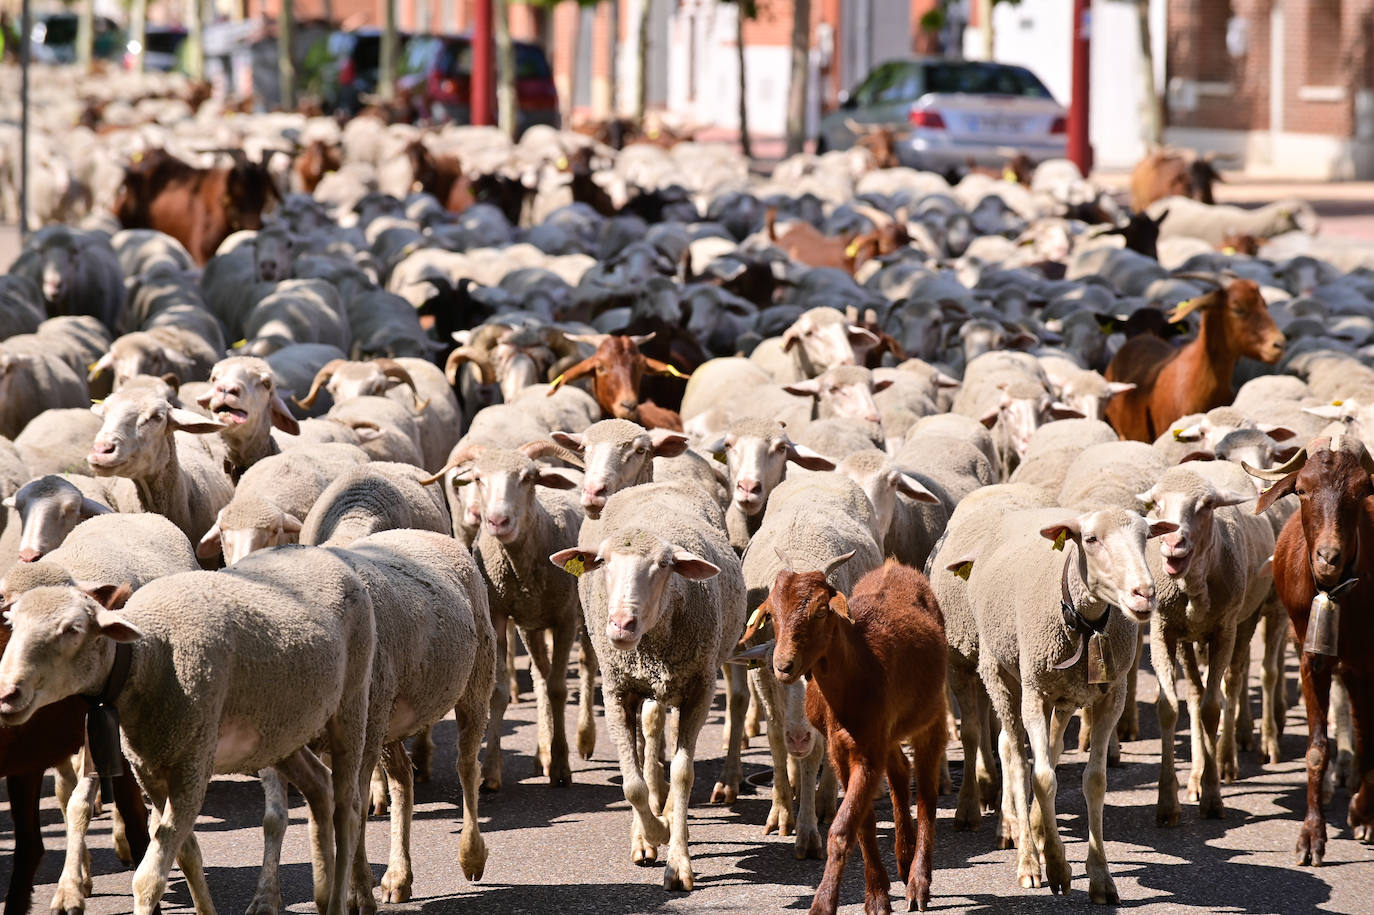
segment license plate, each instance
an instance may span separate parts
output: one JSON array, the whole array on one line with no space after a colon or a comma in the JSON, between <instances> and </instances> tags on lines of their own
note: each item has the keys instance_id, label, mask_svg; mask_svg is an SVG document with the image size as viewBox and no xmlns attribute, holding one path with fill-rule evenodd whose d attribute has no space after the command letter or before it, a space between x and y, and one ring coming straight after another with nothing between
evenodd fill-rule
<instances>
[{"instance_id":1,"label":"license plate","mask_svg":"<svg viewBox=\"0 0 1374 915\"><path fill-rule=\"evenodd\" d=\"M996 116L982 116L978 122L980 130L987 133L1006 134L1020 134L1022 126L1020 119Z\"/></svg>"}]
</instances>

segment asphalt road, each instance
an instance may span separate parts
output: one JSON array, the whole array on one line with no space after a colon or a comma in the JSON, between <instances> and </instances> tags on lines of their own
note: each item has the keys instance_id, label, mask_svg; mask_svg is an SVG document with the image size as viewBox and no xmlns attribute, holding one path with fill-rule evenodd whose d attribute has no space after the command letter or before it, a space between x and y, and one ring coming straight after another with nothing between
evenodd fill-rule
<instances>
[{"instance_id":1,"label":"asphalt road","mask_svg":"<svg viewBox=\"0 0 1374 915\"><path fill-rule=\"evenodd\" d=\"M532 775L533 702L512 705L507 721L506 788L481 800L481 823L490 853L483 881L470 885L456 867L461 795L454 769L454 724L447 720L436 729L438 751L433 781L418 787L413 836L415 899L382 911L502 915L551 912L608 915L655 912L751 913L808 907L823 863L793 860L791 839L761 835L768 804L767 789L744 795L732 810L706 804L720 766L723 709L715 710L699 742L690 824L697 889L690 894L670 894L661 889L662 868L629 863L629 809L622 797L613 749L600 718L597 750L591 761L574 760L574 786L556 790ZM1241 753L1242 779L1223 789L1227 812L1223 820L1201 821L1185 797L1181 825L1167 830L1153 825L1158 742L1152 705L1140 710L1144 738L1124 746L1122 767L1110 770L1105 821L1108 857L1124 907L1143 913L1374 913L1374 848L1357 844L1343 824L1348 795L1341 789L1327 809L1331 827L1326 864L1318 869L1293 867L1293 849L1304 796L1303 755L1306 731L1300 705L1290 711L1281 765L1261 766L1253 754ZM1060 764L1059 823L1075 878L1069 901L1042 890L1021 890L1015 879L1014 851L996 851L991 816L977 834L952 830L953 796L942 796L937 826L932 911L1061 912L1086 908L1086 822L1080 785L1084 754L1070 750ZM216 780L197 827L214 899L221 912L243 912L253 893L261 851L262 792L253 778ZM96 892L87 905L90 915L131 912L130 877L113 856L107 815L91 826ZM312 912L304 804L294 794L283 863L283 898L291 911ZM47 905L60 870L63 841L59 812L50 796L44 802L44 837L50 850L40 870L35 912ZM842 899L844 912L862 911L861 863L856 851L845 877ZM368 849L378 878L387 856L387 821L371 818ZM746 778L768 784L767 752L760 737L746 753ZM191 911L190 896L175 871L163 911ZM879 811L879 840L894 875L890 807ZM13 834L5 817L0 835L0 879L7 880ZM1185 710L1177 738L1181 777L1188 750ZM1156 691L1152 676L1141 675L1142 702L1150 703ZM956 785L962 771L957 745L950 746ZM902 908L901 886L894 883L894 907ZM1258 711L1258 688L1252 684L1252 699ZM1297 698L1290 666L1290 698Z\"/></svg>"}]
</instances>

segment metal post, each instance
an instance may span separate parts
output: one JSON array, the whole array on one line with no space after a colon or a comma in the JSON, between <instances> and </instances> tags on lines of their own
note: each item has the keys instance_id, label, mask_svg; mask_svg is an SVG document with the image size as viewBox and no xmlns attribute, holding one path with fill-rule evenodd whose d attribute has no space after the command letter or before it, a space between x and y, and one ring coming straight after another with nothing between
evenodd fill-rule
<instances>
[{"instance_id":1,"label":"metal post","mask_svg":"<svg viewBox=\"0 0 1374 915\"><path fill-rule=\"evenodd\" d=\"M1092 169L1092 152L1089 137L1090 63L1091 5L1090 0L1073 0L1072 95L1068 119L1068 158L1076 164L1085 176Z\"/></svg>"},{"instance_id":2,"label":"metal post","mask_svg":"<svg viewBox=\"0 0 1374 915\"><path fill-rule=\"evenodd\" d=\"M21 33L19 37L21 69L21 148L20 152L19 225L21 241L26 239L28 232L28 218L29 154L29 74L32 21L30 0L22 0Z\"/></svg>"},{"instance_id":3,"label":"metal post","mask_svg":"<svg viewBox=\"0 0 1374 915\"><path fill-rule=\"evenodd\" d=\"M492 107L494 66L493 43L493 19L492 0L477 0L473 5L472 44L472 71L470 81L470 102L471 124L476 125L491 125L493 121Z\"/></svg>"}]
</instances>

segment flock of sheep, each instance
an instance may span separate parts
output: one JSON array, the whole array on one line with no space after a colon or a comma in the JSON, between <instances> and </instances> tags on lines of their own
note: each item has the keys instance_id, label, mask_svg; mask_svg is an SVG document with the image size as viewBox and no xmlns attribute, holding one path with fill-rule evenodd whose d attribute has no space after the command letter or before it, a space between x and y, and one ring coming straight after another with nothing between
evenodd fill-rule
<instances>
[{"instance_id":1,"label":"flock of sheep","mask_svg":"<svg viewBox=\"0 0 1374 915\"><path fill-rule=\"evenodd\" d=\"M268 853L251 912L281 910L277 872L290 782L308 799L319 911L376 908L360 812L389 810L394 826L382 901L409 900L413 769L428 773L431 726L454 713L464 813L458 859L467 878L480 878L488 855L478 827L479 790L503 789L501 725L516 685L512 637L524 643L538 707L538 763L553 786L574 779L566 720L568 665L578 664L576 753L594 753L597 677L631 812L630 857L663 863L666 889L693 888L688 829L695 744L723 675L729 736L712 802L736 802L746 735L765 732L774 763L767 831L793 835L797 857L826 857L825 827L858 763L833 771L835 719L782 655L783 583L808 572L840 599L817 611L861 620L895 598L854 590L889 557L925 574L948 670L910 675L930 709L953 696L964 763L954 827L973 828L992 810L1022 886L1069 891L1071 879L1054 816L1056 766L1072 713L1083 709L1091 900L1118 901L1103 847L1105 768L1139 732L1134 685L1145 635L1160 682L1159 824L1181 818L1173 736L1184 675L1192 733L1188 801L1218 817L1241 750L1278 762L1289 622L1273 587L1274 538L1298 502L1290 495L1257 516L1254 469L1285 463L1294 445L1333 431L1374 444L1374 269L1323 251L1310 207L1292 200L1251 212L1169 197L1132 216L1063 160L1041 164L1027 186L975 173L953 186L934 174L876 166L865 150L794 156L761 178L732 149L691 143L610 150L580 136L533 128L515 145L491 130L225 113L153 94L161 78L79 85L39 80L36 230L0 286L0 568L9 642L0 665L0 720L32 765L57 768L69 850L53 908L81 911L90 883L82 848L100 778L79 774L58 731L34 738L35 711L75 696L117 713L123 752L152 808L148 832L125 813L136 912L153 912L177 861L200 912L212 907L193 824L217 773L261 775ZM1147 392L1107 368L1137 334L1190 335L1238 281L1253 285L1281 335L1275 351L1239 351L1215 410L1169 417L1143 441L1121 441L1113 404ZM113 219L125 167L158 149L211 164L219 148L249 149L268 164L283 200L260 229L229 233L204 265L173 236ZM425 154L522 189L514 211L480 200L454 213L430 191ZM1369 788L1348 708L1334 701L1341 783ZM327 145L339 163L306 194L287 154ZM19 833L10 903L26 909L38 858ZM83 97L138 88L144 102L104 104L99 127L75 127ZM1264 640L1258 739L1248 691L1251 641ZM938 743L912 738L919 784L948 742L942 715ZM832 831L827 883L850 847ZM1242 235L1259 245L1257 257L1219 249ZM929 873L907 899L923 908L931 895ZM887 910L886 882L869 892L871 911ZM812 911L834 911L834 893L819 893ZM7 161L0 200L13 213Z\"/></svg>"}]
</instances>

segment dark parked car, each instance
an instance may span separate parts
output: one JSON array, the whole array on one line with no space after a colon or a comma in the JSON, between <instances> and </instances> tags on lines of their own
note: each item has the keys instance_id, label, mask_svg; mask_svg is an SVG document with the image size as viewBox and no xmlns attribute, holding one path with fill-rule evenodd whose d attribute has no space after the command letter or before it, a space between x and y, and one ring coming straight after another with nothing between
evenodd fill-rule
<instances>
[{"instance_id":1,"label":"dark parked car","mask_svg":"<svg viewBox=\"0 0 1374 915\"><path fill-rule=\"evenodd\" d=\"M412 96L421 112L435 123L470 123L470 86L472 51L470 40L465 36L419 36L412 41L403 57L397 87ZM551 68L542 48L534 44L515 42L515 86L517 98L517 133L534 124L559 126L558 99Z\"/></svg>"},{"instance_id":2,"label":"dark parked car","mask_svg":"<svg viewBox=\"0 0 1374 915\"><path fill-rule=\"evenodd\" d=\"M76 42L78 19L75 13L52 13L36 17L31 36L31 54L36 62L53 64L72 63L76 58ZM125 36L116 22L104 16L94 16L93 56L97 59L115 59L123 54L125 47Z\"/></svg>"},{"instance_id":3,"label":"dark parked car","mask_svg":"<svg viewBox=\"0 0 1374 915\"><path fill-rule=\"evenodd\" d=\"M180 55L188 34L181 27L156 26L148 25L145 32L144 66L146 71L171 72L180 66ZM136 39L130 37L124 57L124 69L132 69L138 50Z\"/></svg>"},{"instance_id":4,"label":"dark parked car","mask_svg":"<svg viewBox=\"0 0 1374 915\"><path fill-rule=\"evenodd\" d=\"M324 66L322 94L326 109L355 114L364 106L361 96L374 93L378 90L382 31L373 27L346 32L335 32L329 36L327 52L329 63ZM411 35L402 32L398 37L398 58L404 61Z\"/></svg>"}]
</instances>

